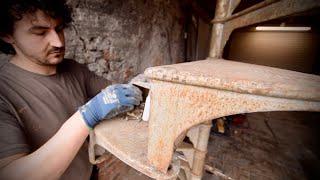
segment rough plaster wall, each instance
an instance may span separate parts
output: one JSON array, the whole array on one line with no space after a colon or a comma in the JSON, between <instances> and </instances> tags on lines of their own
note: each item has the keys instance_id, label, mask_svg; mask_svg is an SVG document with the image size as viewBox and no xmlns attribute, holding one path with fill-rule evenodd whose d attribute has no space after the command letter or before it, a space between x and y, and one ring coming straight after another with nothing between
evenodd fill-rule
<instances>
[{"instance_id":1,"label":"rough plaster wall","mask_svg":"<svg viewBox=\"0 0 320 180\"><path fill-rule=\"evenodd\" d=\"M89 69L93 71L114 83L125 82L137 74L143 72L145 68L152 66L166 64L181 62L183 53L183 44L182 33L183 29L182 22L182 15L178 1L174 0L76 0L69 0L69 4L74 8L74 21L72 25L66 32L67 52L66 57L74 59L78 62L88 64Z\"/></svg>"}]
</instances>

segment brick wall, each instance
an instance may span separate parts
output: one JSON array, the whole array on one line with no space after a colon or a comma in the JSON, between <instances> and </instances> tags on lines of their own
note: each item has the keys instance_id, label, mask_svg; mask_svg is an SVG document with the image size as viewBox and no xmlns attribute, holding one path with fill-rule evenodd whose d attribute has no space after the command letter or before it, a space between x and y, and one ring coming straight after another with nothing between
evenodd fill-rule
<instances>
[{"instance_id":1,"label":"brick wall","mask_svg":"<svg viewBox=\"0 0 320 180\"><path fill-rule=\"evenodd\" d=\"M182 14L178 1L162 0L90 0L69 0L69 4L74 8L74 21L72 25L66 32L67 52L66 57L72 58L79 62L88 64L89 69L104 77L114 83L125 82L137 74L143 72L145 68L151 66L181 62L183 53L183 38L182 33L183 29L182 20Z\"/></svg>"}]
</instances>

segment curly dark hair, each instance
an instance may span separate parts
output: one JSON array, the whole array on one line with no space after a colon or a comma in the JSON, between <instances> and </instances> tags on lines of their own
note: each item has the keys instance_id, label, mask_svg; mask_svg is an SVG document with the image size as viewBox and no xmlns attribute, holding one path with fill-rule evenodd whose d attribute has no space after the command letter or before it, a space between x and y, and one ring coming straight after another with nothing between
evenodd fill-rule
<instances>
[{"instance_id":1,"label":"curly dark hair","mask_svg":"<svg viewBox=\"0 0 320 180\"><path fill-rule=\"evenodd\" d=\"M65 0L0 0L0 36L11 35L14 30L14 23L22 19L25 14L30 14L34 13L38 10L42 11L49 16L55 19L61 18L63 22L64 26L68 26L72 20L72 15L71 17L72 9L67 4ZM15 54L14 48L9 44L0 39L0 51L6 54Z\"/></svg>"}]
</instances>

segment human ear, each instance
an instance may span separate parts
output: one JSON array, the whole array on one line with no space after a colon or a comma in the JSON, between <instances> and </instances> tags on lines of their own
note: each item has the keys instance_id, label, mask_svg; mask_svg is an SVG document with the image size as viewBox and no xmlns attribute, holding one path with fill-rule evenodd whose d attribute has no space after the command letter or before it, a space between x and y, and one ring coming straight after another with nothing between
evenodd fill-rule
<instances>
[{"instance_id":1,"label":"human ear","mask_svg":"<svg viewBox=\"0 0 320 180\"><path fill-rule=\"evenodd\" d=\"M12 36L10 35L2 35L1 34L0 39L9 44L14 44L14 40Z\"/></svg>"}]
</instances>

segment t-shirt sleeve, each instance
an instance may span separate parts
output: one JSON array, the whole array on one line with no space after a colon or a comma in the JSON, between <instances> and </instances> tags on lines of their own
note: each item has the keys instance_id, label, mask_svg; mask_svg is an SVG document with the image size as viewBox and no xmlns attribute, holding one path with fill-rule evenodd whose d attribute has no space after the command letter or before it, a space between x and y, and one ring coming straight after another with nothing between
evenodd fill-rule
<instances>
[{"instance_id":1,"label":"t-shirt sleeve","mask_svg":"<svg viewBox=\"0 0 320 180\"><path fill-rule=\"evenodd\" d=\"M13 114L9 107L5 102L0 99L0 159L21 153L29 153L30 151L30 146L28 145L26 137L21 125L20 126L19 122Z\"/></svg>"},{"instance_id":2,"label":"t-shirt sleeve","mask_svg":"<svg viewBox=\"0 0 320 180\"><path fill-rule=\"evenodd\" d=\"M89 71L88 68L85 68L84 72L85 76L85 85L87 94L89 99L93 97L97 94L103 89L107 87L107 86L111 84L108 80L104 79L104 78L97 75L93 72Z\"/></svg>"}]
</instances>

